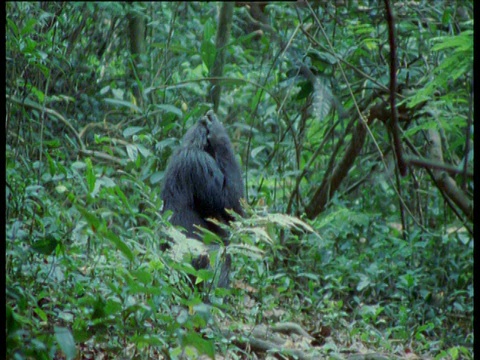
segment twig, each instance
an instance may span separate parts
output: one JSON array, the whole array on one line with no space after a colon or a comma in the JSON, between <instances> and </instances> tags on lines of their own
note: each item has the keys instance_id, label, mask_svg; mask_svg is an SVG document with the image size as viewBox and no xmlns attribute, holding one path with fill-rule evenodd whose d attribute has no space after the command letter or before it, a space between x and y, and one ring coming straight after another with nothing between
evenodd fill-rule
<instances>
[{"instance_id":1,"label":"twig","mask_svg":"<svg viewBox=\"0 0 480 360\"><path fill-rule=\"evenodd\" d=\"M92 150L82 149L83 150L79 150L79 154L83 155L90 156L100 159L105 160L116 163L123 166L126 164L126 161L122 159L118 158L102 152Z\"/></svg>"},{"instance_id":2,"label":"twig","mask_svg":"<svg viewBox=\"0 0 480 360\"><path fill-rule=\"evenodd\" d=\"M403 152L399 134L398 117L396 106L396 90L397 86L396 81L396 77L397 65L396 67L397 58L396 54L395 29L394 20L389 0L384 0L386 8L386 12L389 31L390 59L390 103L391 111L390 128L393 137L393 141L399 170L401 175L404 176L407 174L407 167L403 157Z\"/></svg>"},{"instance_id":3,"label":"twig","mask_svg":"<svg viewBox=\"0 0 480 360\"><path fill-rule=\"evenodd\" d=\"M419 166L425 168L431 168L436 169L443 170L450 174L461 174L465 177L473 178L474 176L473 172L469 171L465 168L460 169L448 164L443 163L423 158L405 157L405 161L407 164L411 164Z\"/></svg>"}]
</instances>

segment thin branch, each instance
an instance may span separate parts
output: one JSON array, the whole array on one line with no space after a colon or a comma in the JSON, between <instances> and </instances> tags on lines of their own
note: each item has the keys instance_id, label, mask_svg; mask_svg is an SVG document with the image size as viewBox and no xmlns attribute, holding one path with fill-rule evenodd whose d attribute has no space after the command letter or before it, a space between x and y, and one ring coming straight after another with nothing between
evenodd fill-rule
<instances>
[{"instance_id":1,"label":"thin branch","mask_svg":"<svg viewBox=\"0 0 480 360\"><path fill-rule=\"evenodd\" d=\"M396 75L397 69L396 65L397 59L396 53L395 30L394 20L389 0L384 0L386 8L386 12L389 31L390 57L390 99L391 115L390 126L399 170L401 175L404 176L407 174L407 167L403 157L403 151L399 133L398 116L396 106L396 91L397 87L396 80Z\"/></svg>"},{"instance_id":2,"label":"thin branch","mask_svg":"<svg viewBox=\"0 0 480 360\"><path fill-rule=\"evenodd\" d=\"M423 158L405 157L405 163L415 165L425 168L430 168L434 169L443 170L450 174L463 174L465 177L472 178L474 177L474 173L465 169L460 169L454 166L447 164L428 159Z\"/></svg>"},{"instance_id":3,"label":"thin branch","mask_svg":"<svg viewBox=\"0 0 480 360\"><path fill-rule=\"evenodd\" d=\"M83 150L79 150L79 154L93 157L111 162L117 163L118 164L124 166L126 165L126 161L122 159L118 158L102 152L91 150L81 149Z\"/></svg>"},{"instance_id":4,"label":"thin branch","mask_svg":"<svg viewBox=\"0 0 480 360\"><path fill-rule=\"evenodd\" d=\"M305 209L307 219L314 219L317 215L323 211L329 200L338 188L341 182L348 173L363 146L367 131L367 125L362 122L358 122L352 134L352 139L341 160L330 174L327 173L324 180L321 185L316 191L309 203Z\"/></svg>"},{"instance_id":5,"label":"thin branch","mask_svg":"<svg viewBox=\"0 0 480 360\"><path fill-rule=\"evenodd\" d=\"M473 221L473 203L458 187L456 183L446 172L439 170L434 170L433 175L440 189L442 189L445 193L462 211L470 221ZM443 154L439 131L434 129L430 129L427 131L427 135L429 146L429 150L430 156L440 162L443 162Z\"/></svg>"},{"instance_id":6,"label":"thin branch","mask_svg":"<svg viewBox=\"0 0 480 360\"><path fill-rule=\"evenodd\" d=\"M470 149L470 141L472 124L473 112L473 94L471 90L470 92L469 103L469 108L467 121L466 134L466 138L464 154L464 175L462 183L462 188L465 192L467 188L468 165L468 161Z\"/></svg>"},{"instance_id":7,"label":"thin branch","mask_svg":"<svg viewBox=\"0 0 480 360\"><path fill-rule=\"evenodd\" d=\"M462 217L462 216L452 201L446 194L441 187L435 177L432 170L428 167L425 167L425 169L435 185L439 190L442 197L446 203L458 219L463 223L469 233L473 238L473 229L466 224L466 218ZM419 152L411 142L406 138L406 144L413 153L419 157L422 155ZM430 235L430 231L427 228L420 224L421 229Z\"/></svg>"}]
</instances>

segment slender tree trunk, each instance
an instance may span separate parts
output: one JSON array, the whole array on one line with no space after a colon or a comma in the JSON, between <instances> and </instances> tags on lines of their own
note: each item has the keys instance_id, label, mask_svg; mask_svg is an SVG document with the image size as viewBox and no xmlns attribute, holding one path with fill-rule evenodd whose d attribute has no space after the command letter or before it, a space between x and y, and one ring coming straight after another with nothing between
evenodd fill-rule
<instances>
[{"instance_id":1,"label":"slender tree trunk","mask_svg":"<svg viewBox=\"0 0 480 360\"><path fill-rule=\"evenodd\" d=\"M210 77L220 77L223 75L223 71L225 60L226 46L230 39L233 17L234 2L223 2L220 9L218 23L216 38L216 56L214 64L210 72ZM217 112L218 110L221 92L221 86L219 82L212 79L209 93L210 99L214 105L214 111Z\"/></svg>"},{"instance_id":2,"label":"slender tree trunk","mask_svg":"<svg viewBox=\"0 0 480 360\"><path fill-rule=\"evenodd\" d=\"M366 135L366 127L360 119L354 130L352 136L352 140L342 159L330 175L326 175L324 180L319 188L318 188L310 202L306 208L306 214L309 219L313 219L324 210L326 205L340 185L343 180L347 175L355 160L359 154L363 146Z\"/></svg>"},{"instance_id":3,"label":"slender tree trunk","mask_svg":"<svg viewBox=\"0 0 480 360\"><path fill-rule=\"evenodd\" d=\"M143 67L141 61L141 55L145 53L145 19L133 9L133 5L129 4L130 7L128 15L128 28L130 45L130 49L132 57L131 77L133 81L132 91L137 102L137 104L141 105L143 101L141 88L137 84L137 80L142 81L141 70Z\"/></svg>"}]
</instances>

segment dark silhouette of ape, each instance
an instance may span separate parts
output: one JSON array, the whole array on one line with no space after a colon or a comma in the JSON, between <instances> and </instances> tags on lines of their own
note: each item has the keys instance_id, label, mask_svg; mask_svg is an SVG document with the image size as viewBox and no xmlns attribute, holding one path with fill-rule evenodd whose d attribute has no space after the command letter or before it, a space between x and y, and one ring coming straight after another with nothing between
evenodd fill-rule
<instances>
[{"instance_id":1,"label":"dark silhouette of ape","mask_svg":"<svg viewBox=\"0 0 480 360\"><path fill-rule=\"evenodd\" d=\"M228 223L232 218L224 209L232 209L239 214L244 215L239 201L243 194L243 182L239 165L235 157L230 140L223 125L219 121L213 111L208 111L183 137L181 146L171 157L165 173L164 184L162 195L164 206L163 211L171 210L173 213L170 219L171 224L182 226L186 231L187 236L201 239L201 233L194 225L198 225L219 235L226 241L226 232L207 218L214 218L224 223ZM219 286L228 284L228 274L231 260L228 255L221 271ZM205 260L201 260L192 262L197 269L206 267ZM226 276L227 280L221 280Z\"/></svg>"}]
</instances>

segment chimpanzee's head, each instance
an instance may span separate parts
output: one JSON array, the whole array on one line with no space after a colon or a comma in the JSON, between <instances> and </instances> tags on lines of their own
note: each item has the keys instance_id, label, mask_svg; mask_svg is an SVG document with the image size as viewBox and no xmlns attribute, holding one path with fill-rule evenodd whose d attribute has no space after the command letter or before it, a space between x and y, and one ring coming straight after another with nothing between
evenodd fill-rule
<instances>
[{"instance_id":1,"label":"chimpanzee's head","mask_svg":"<svg viewBox=\"0 0 480 360\"><path fill-rule=\"evenodd\" d=\"M197 123L191 128L187 132L184 136L182 140L182 145L185 147L201 149L209 154L214 158L214 151L208 139L209 131L208 126L210 119L206 116L201 117Z\"/></svg>"}]
</instances>

